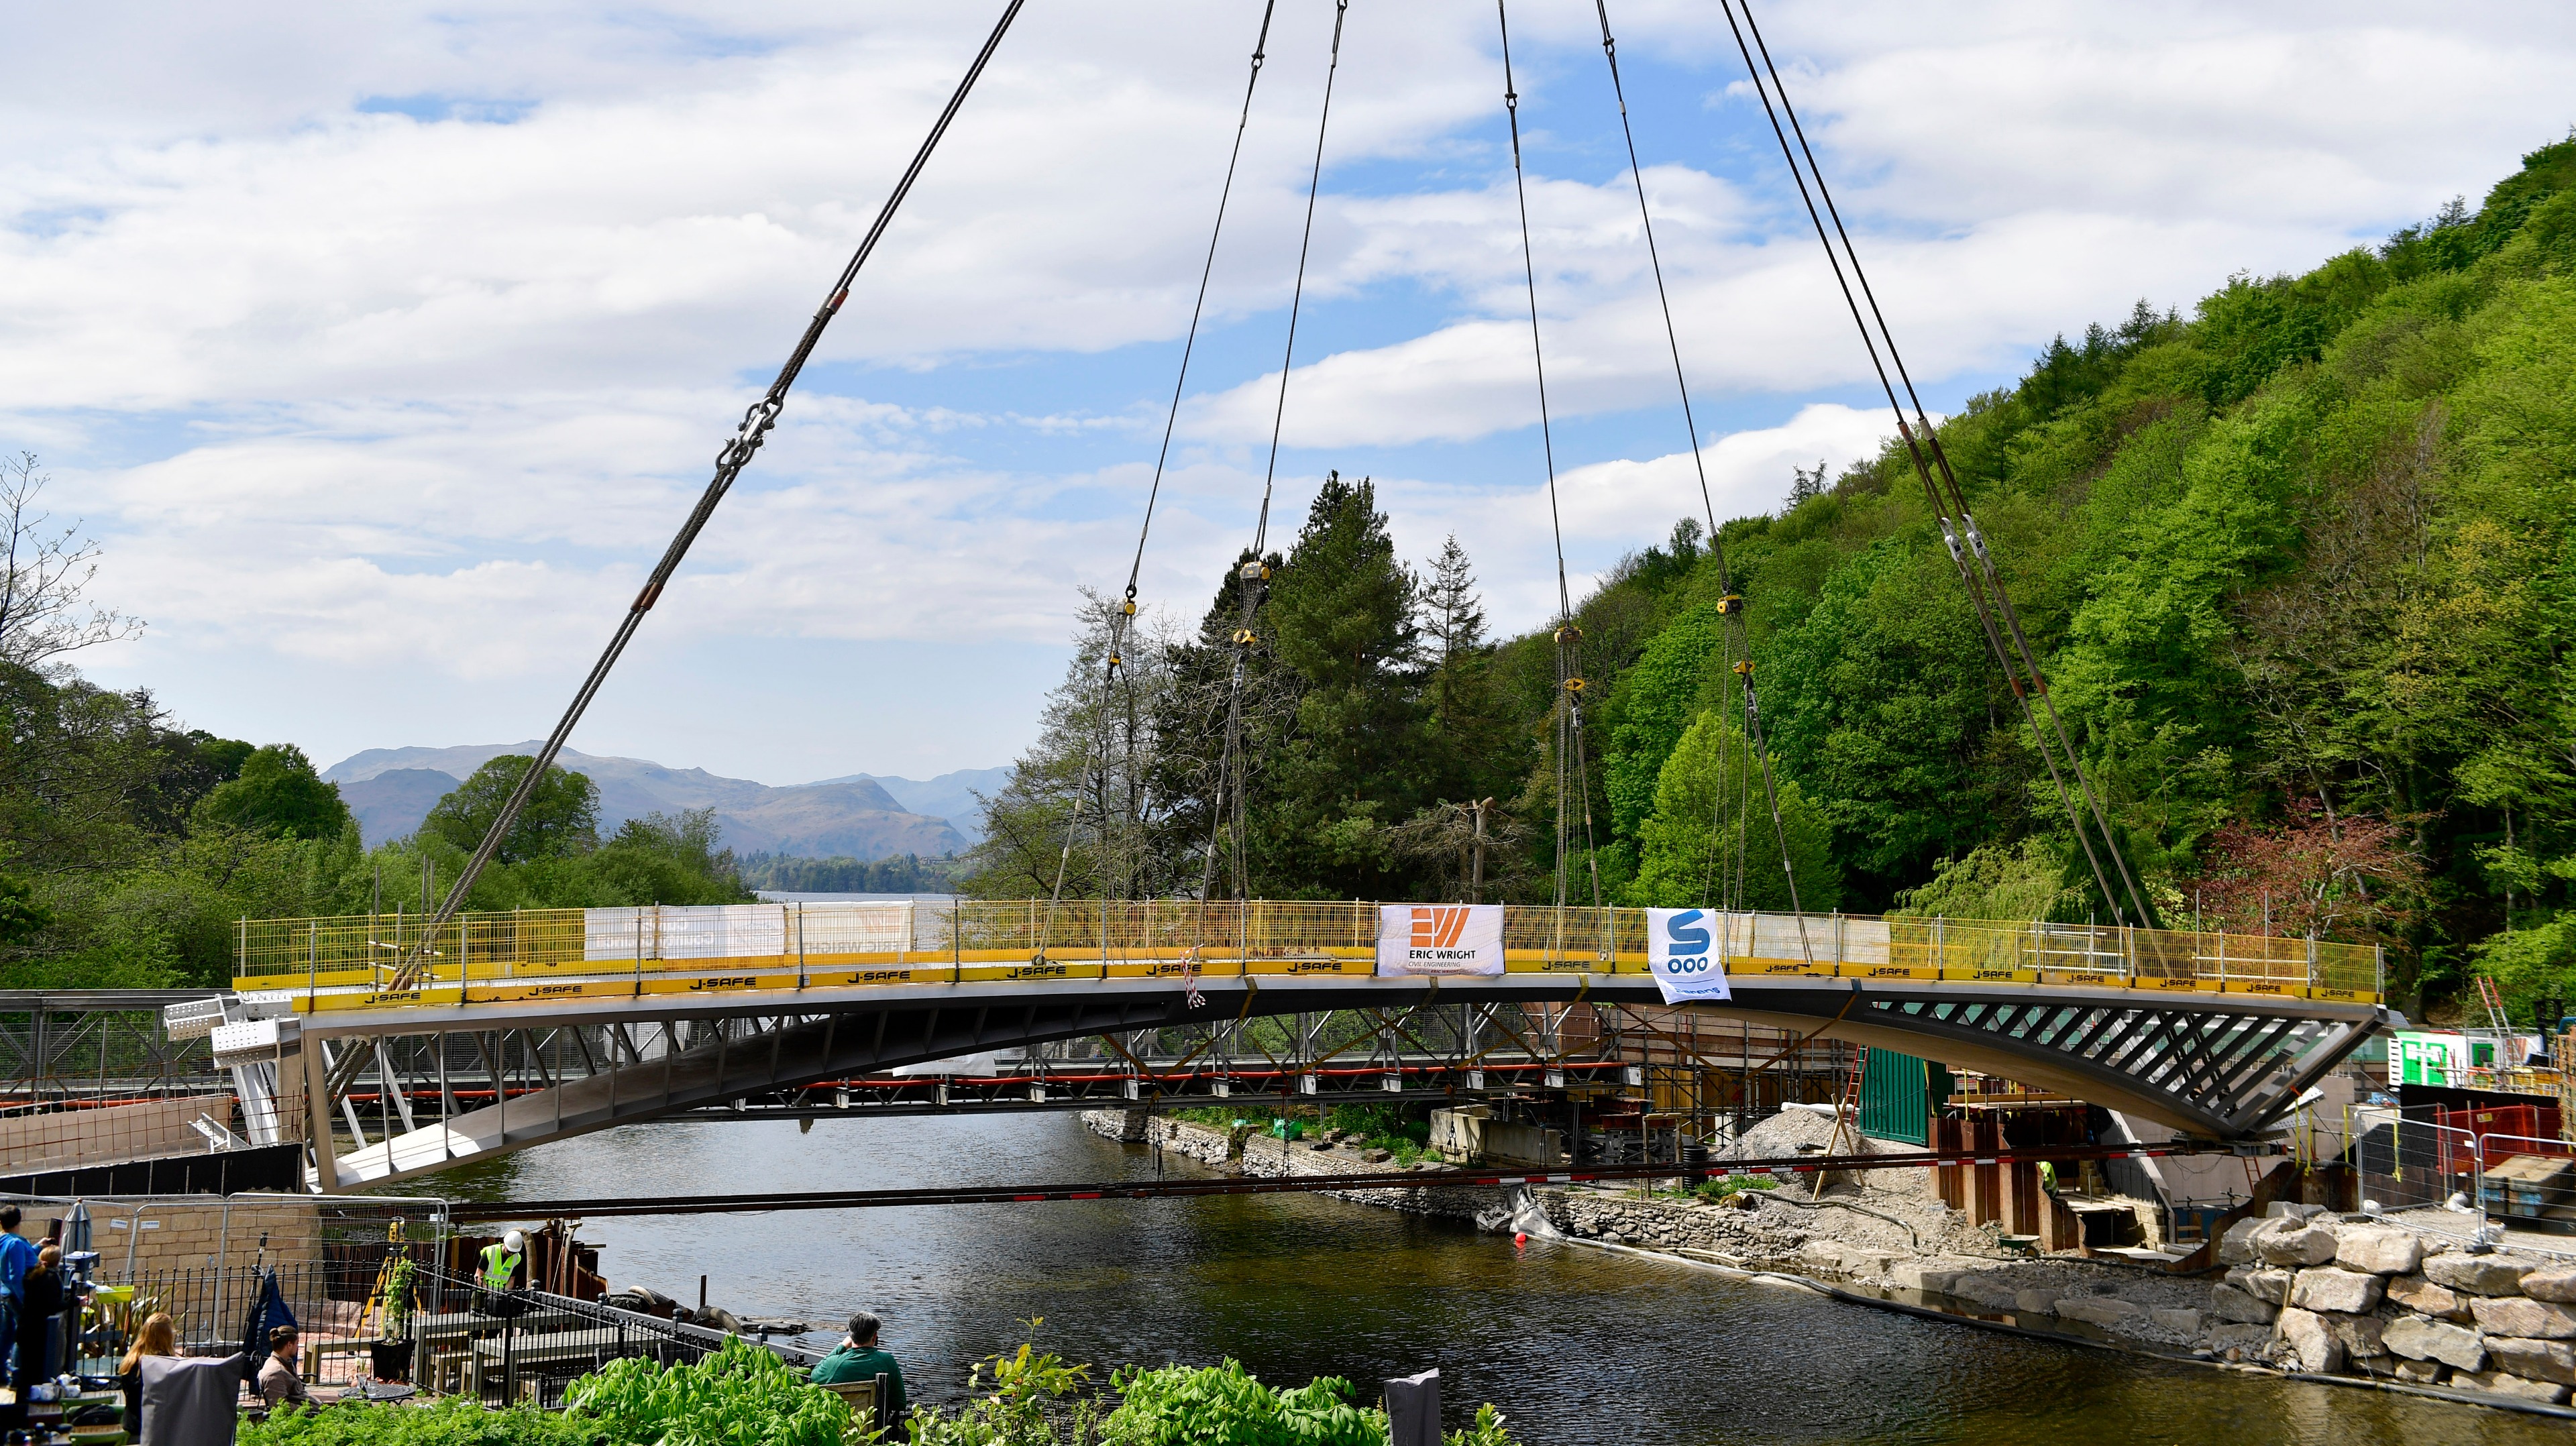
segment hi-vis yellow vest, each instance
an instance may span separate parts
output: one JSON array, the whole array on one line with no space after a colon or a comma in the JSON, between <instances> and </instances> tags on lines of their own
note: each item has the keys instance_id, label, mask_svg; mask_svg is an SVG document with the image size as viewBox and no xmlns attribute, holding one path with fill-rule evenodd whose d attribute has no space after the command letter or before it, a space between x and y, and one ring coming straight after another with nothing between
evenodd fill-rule
<instances>
[{"instance_id":1,"label":"hi-vis yellow vest","mask_svg":"<svg viewBox=\"0 0 2576 1446\"><path fill-rule=\"evenodd\" d=\"M522 1258L519 1254L509 1253L504 1245L496 1243L483 1248L481 1255L483 1262L483 1278L486 1288L494 1290L506 1290Z\"/></svg>"}]
</instances>

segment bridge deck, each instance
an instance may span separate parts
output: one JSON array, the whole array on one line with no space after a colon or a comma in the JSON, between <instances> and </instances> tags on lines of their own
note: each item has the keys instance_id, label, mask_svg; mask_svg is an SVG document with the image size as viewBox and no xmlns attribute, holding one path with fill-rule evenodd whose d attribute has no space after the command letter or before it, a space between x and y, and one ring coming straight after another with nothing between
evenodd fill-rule
<instances>
[{"instance_id":1,"label":"bridge deck","mask_svg":"<svg viewBox=\"0 0 2576 1446\"><path fill-rule=\"evenodd\" d=\"M970 983L1042 984L1124 979L1372 976L1376 971L1376 904L1113 904L971 901L531 911L460 916L428 942L428 965L400 978L425 941L417 921L389 916L244 922L236 989L288 995L299 1014L369 1009ZM1762 978L1841 978L2231 993L2376 1004L2381 986L2377 950L2326 941L2118 927L1849 915L1714 914L1717 953L1730 976ZM1646 910L1512 907L1503 912L1507 974L1647 975Z\"/></svg>"}]
</instances>

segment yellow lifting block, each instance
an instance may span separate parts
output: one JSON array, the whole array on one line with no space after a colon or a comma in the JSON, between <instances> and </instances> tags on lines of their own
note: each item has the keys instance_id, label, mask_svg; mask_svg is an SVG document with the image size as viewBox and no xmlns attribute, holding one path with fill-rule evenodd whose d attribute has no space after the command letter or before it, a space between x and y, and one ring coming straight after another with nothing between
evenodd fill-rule
<instances>
[{"instance_id":1,"label":"yellow lifting block","mask_svg":"<svg viewBox=\"0 0 2576 1446\"><path fill-rule=\"evenodd\" d=\"M2225 981L2225 992L2291 998L2305 997L2309 991L2302 985L2283 980L2253 979Z\"/></svg>"},{"instance_id":2,"label":"yellow lifting block","mask_svg":"<svg viewBox=\"0 0 2576 1446\"><path fill-rule=\"evenodd\" d=\"M2039 972L2035 970L2004 967L1990 968L1956 967L1943 967L1938 974L1944 981L1990 983L2039 983Z\"/></svg>"},{"instance_id":3,"label":"yellow lifting block","mask_svg":"<svg viewBox=\"0 0 2576 1446\"><path fill-rule=\"evenodd\" d=\"M1567 679L1563 686L1567 692L1579 695L1584 689L1587 683L1580 676Z\"/></svg>"},{"instance_id":4,"label":"yellow lifting block","mask_svg":"<svg viewBox=\"0 0 2576 1446\"><path fill-rule=\"evenodd\" d=\"M1762 960L1740 958L1729 962L1728 974L1738 976L1771 977L1837 977L1837 967L1829 961L1781 960L1776 959Z\"/></svg>"},{"instance_id":5,"label":"yellow lifting block","mask_svg":"<svg viewBox=\"0 0 2576 1446\"><path fill-rule=\"evenodd\" d=\"M1750 659L1739 661L1733 665L1732 671L1741 676L1750 678L1755 670L1754 664Z\"/></svg>"},{"instance_id":6,"label":"yellow lifting block","mask_svg":"<svg viewBox=\"0 0 2576 1446\"><path fill-rule=\"evenodd\" d=\"M1716 610L1722 615L1740 613L1744 608L1744 601L1739 595L1727 594L1716 602Z\"/></svg>"},{"instance_id":7,"label":"yellow lifting block","mask_svg":"<svg viewBox=\"0 0 2576 1446\"><path fill-rule=\"evenodd\" d=\"M1246 628L1237 630L1233 635L1232 640L1237 646L1250 647L1258 642L1257 635L1250 629Z\"/></svg>"}]
</instances>

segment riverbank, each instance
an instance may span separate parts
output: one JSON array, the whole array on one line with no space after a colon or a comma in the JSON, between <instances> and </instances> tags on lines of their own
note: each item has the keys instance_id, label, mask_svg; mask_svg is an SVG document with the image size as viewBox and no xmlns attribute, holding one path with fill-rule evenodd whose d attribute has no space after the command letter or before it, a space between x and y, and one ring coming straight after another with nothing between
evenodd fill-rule
<instances>
[{"instance_id":1,"label":"riverbank","mask_svg":"<svg viewBox=\"0 0 2576 1446\"><path fill-rule=\"evenodd\" d=\"M1999 1226L1973 1224L1934 1195L1928 1169L1833 1175L1818 1195L1803 1178L1774 1189L1741 1189L1716 1200L1601 1187L1357 1189L1322 1193L1384 1208L1702 1263L1756 1277L1772 1272L1962 1319L2170 1357L2435 1390L2446 1399L2513 1408L2564 1408L2576 1383L2576 1267L2531 1256L2476 1252L2450 1236L2375 1218L2329 1218L2314 1206L2276 1205L2269 1216L2239 1222L2220 1242L2218 1272L2185 1277L2116 1257L2021 1256L2006 1249ZM1098 1111L1083 1118L1094 1133L1261 1177L1380 1173L1395 1167L1378 1152L1326 1139L1287 1141L1257 1134L1236 1142L1225 1131L1138 1111ZM1794 1153L1805 1135L1831 1131L1831 1120L1787 1114L1765 1123L1741 1147L1749 1155ZM1412 1167L1430 1175L1453 1168L1426 1162Z\"/></svg>"}]
</instances>

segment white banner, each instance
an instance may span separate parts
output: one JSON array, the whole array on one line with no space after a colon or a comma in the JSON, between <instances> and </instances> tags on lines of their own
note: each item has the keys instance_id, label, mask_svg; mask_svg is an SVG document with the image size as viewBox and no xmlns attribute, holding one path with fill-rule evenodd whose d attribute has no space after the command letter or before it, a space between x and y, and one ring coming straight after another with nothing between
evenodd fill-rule
<instances>
[{"instance_id":1,"label":"white banner","mask_svg":"<svg viewBox=\"0 0 2576 1446\"><path fill-rule=\"evenodd\" d=\"M1382 905L1377 948L1377 975L1389 976L1500 975L1505 972L1502 905Z\"/></svg>"},{"instance_id":2,"label":"white banner","mask_svg":"<svg viewBox=\"0 0 2576 1446\"><path fill-rule=\"evenodd\" d=\"M1666 1003L1729 1000L1731 993L1718 936L1726 921L1725 915L1701 909L1647 909L1650 969Z\"/></svg>"}]
</instances>

